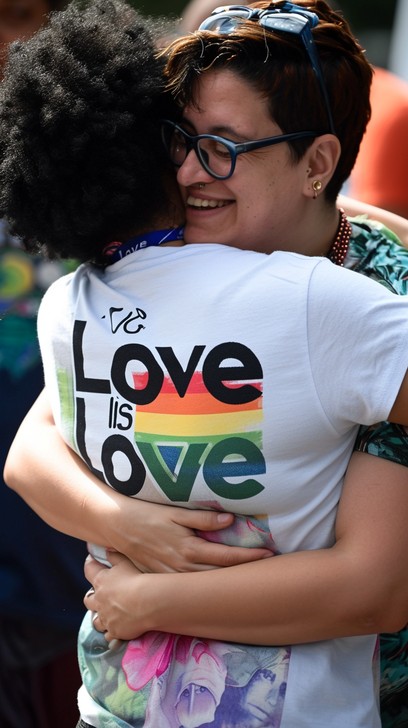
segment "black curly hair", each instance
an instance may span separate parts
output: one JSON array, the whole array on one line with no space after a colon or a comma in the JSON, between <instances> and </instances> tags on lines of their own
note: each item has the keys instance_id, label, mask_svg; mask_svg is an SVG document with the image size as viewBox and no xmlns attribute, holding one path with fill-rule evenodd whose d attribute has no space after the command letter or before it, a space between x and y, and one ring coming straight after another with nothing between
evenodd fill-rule
<instances>
[{"instance_id":1,"label":"black curly hair","mask_svg":"<svg viewBox=\"0 0 408 728\"><path fill-rule=\"evenodd\" d=\"M172 113L173 103L163 92L163 62L157 58L155 43L165 31L162 21L144 18L122 0L92 0L88 2L73 3L64 11L52 14L48 25L29 41L13 43L0 92L0 213L8 219L14 233L22 238L27 251L43 253L49 257L74 258L81 261L95 260L105 244L151 227L165 201L169 164L159 139L159 119Z\"/></svg>"}]
</instances>

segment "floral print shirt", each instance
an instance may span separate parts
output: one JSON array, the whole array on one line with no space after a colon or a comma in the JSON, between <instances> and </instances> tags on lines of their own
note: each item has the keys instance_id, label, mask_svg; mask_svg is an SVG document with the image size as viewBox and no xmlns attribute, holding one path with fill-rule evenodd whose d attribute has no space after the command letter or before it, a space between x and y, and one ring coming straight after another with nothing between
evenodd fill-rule
<instances>
[{"instance_id":1,"label":"floral print shirt","mask_svg":"<svg viewBox=\"0 0 408 728\"><path fill-rule=\"evenodd\" d=\"M381 224L376 223L361 216L351 220L353 227L353 232L348 253L344 265L383 284L390 290L400 295L408 295L408 250L400 244L399 239L389 230ZM381 689L380 693L382 724L383 728L401 728L408 726L408 627L397 634L381 634ZM355 449L408 466L408 428L387 422L383 422L376 425L361 428L356 442Z\"/></svg>"}]
</instances>

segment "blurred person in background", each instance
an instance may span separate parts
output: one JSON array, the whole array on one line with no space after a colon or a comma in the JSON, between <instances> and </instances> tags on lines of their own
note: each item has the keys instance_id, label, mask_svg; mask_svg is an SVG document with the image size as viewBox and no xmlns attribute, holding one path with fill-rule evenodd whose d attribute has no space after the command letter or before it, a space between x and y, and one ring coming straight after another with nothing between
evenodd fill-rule
<instances>
[{"instance_id":1,"label":"blurred person in background","mask_svg":"<svg viewBox=\"0 0 408 728\"><path fill-rule=\"evenodd\" d=\"M82 601L85 584L83 574L84 544L50 528L17 495L7 488L2 477L0 490L0 728L72 728L77 719L76 694L80 681L76 655L76 635L84 611ZM68 263L46 261L39 256L33 257L24 252L18 239L12 235L4 221L0 220L0 467L2 474L7 452L21 421L43 387L43 373L36 333L36 319L39 302L47 287L57 278L75 266ZM9 44L17 39L30 37L44 24L50 11L62 9L66 3L58 0L0 0L0 74L6 60Z\"/></svg>"},{"instance_id":2,"label":"blurred person in background","mask_svg":"<svg viewBox=\"0 0 408 728\"><path fill-rule=\"evenodd\" d=\"M382 207L406 218L408 217L408 83L386 69L375 66L370 98L372 109L372 116L362 141L357 159L349 181L348 193L355 198L376 206Z\"/></svg>"},{"instance_id":3,"label":"blurred person in background","mask_svg":"<svg viewBox=\"0 0 408 728\"><path fill-rule=\"evenodd\" d=\"M390 211L408 219L408 82L389 70L375 65L370 95L371 117L361 143L359 153L347 186L347 192L352 198ZM332 0L331 4L334 9L345 15L340 3Z\"/></svg>"}]
</instances>

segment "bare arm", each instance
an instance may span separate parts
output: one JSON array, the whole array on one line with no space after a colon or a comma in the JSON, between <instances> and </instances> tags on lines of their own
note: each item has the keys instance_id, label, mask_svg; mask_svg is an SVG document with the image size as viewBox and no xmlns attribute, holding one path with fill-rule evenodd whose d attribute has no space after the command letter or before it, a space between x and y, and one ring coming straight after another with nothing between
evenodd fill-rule
<instances>
[{"instance_id":1,"label":"bare arm","mask_svg":"<svg viewBox=\"0 0 408 728\"><path fill-rule=\"evenodd\" d=\"M96 478L82 461L63 441L58 432L44 391L37 400L23 422L12 446L5 466L4 479L48 525L72 536L122 552L142 570L155 572L200 570L250 561L270 555L268 550L240 548L209 542L195 534L194 529L206 531L219 530L231 524L233 520L232 514L218 514L212 511L196 511L164 505L153 504L129 498L117 492Z\"/></svg>"},{"instance_id":2,"label":"bare arm","mask_svg":"<svg viewBox=\"0 0 408 728\"><path fill-rule=\"evenodd\" d=\"M402 242L405 247L408 247L408 220L394 213L368 204L352 198L340 195L338 199L338 203L345 211L348 216L366 215L373 220L377 220L394 232Z\"/></svg>"},{"instance_id":3,"label":"bare arm","mask_svg":"<svg viewBox=\"0 0 408 728\"><path fill-rule=\"evenodd\" d=\"M362 489L347 484L339 514L336 546L329 550L286 555L252 564L215 571L198 574L148 574L129 573L129 564L117 555L111 557L120 563L109 572L95 562L87 565L87 574L97 587L98 609L114 635L124 638L151 629L156 629L240 641L283 643L321 639L331 636L398 629L407 619L408 601L406 578L407 566L407 469L364 454L355 454L350 472ZM122 552L136 551L137 564L144 526L146 539L162 551L164 547L162 518L164 513L174 514L166 523L169 539L183 517L212 518L215 514L160 506L153 521L147 514L151 504L131 501L91 477L80 461L74 479L56 441L42 437L38 418L30 421L39 407L43 418L48 406L41 397L25 422L10 455L10 478L19 493L21 488L26 499L51 524L74 535L108 545ZM141 531L132 547L126 544L127 533L126 520L130 505L136 509L128 526L139 517ZM359 458L372 463L371 473L360 473ZM49 452L53 452L54 474L47 477ZM364 507L354 503L352 496L356 493L365 496ZM158 569L154 564L148 568L153 571L174 570L165 565ZM111 614L106 612L105 596L112 609L120 610ZM175 554L182 538L173 540ZM77 476L85 481L77 492ZM220 547L193 539L205 547ZM109 585L114 580L114 601ZM228 620L220 620L220 614L228 614ZM35 443L32 437L33 425L37 436ZM17 486L19 468L22 485ZM20 438L27 448L17 445ZM120 588L124 573L126 585ZM372 491L384 500L377 501ZM188 605L185 598L187 588L189 595ZM200 529L209 527L200 522ZM96 604L86 603L94 610ZM161 612L163 603L169 607ZM383 566L378 569L379 557Z\"/></svg>"},{"instance_id":4,"label":"bare arm","mask_svg":"<svg viewBox=\"0 0 408 728\"><path fill-rule=\"evenodd\" d=\"M137 574L129 562L118 554L113 555L114 568L108 569L93 561L87 561L85 572L96 593L85 598L86 607L99 613L96 628L108 629L107 638L131 639L151 629L199 637L257 644L291 644L354 635L401 629L408 620L408 475L408 468L366 454L354 453L349 467L337 520L337 543L331 549L290 554L222 570L179 574Z\"/></svg>"},{"instance_id":5,"label":"bare arm","mask_svg":"<svg viewBox=\"0 0 408 728\"><path fill-rule=\"evenodd\" d=\"M391 422L400 424L408 427L408 373L406 373L393 406L390 412L388 419Z\"/></svg>"}]
</instances>

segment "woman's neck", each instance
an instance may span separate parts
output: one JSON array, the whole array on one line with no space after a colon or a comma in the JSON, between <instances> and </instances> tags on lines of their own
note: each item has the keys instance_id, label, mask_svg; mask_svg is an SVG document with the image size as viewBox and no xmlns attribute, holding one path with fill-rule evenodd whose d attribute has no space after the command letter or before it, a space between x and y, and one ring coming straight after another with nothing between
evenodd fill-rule
<instances>
[{"instance_id":1,"label":"woman's neck","mask_svg":"<svg viewBox=\"0 0 408 728\"><path fill-rule=\"evenodd\" d=\"M329 255L333 245L337 238L341 219L341 214L339 209L335 204L329 205L323 201L311 200L303 215L299 219L298 229L292 232L291 236L294 243L293 248L286 248L307 256L321 256L325 257Z\"/></svg>"}]
</instances>

